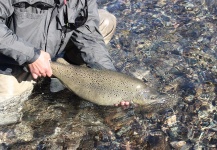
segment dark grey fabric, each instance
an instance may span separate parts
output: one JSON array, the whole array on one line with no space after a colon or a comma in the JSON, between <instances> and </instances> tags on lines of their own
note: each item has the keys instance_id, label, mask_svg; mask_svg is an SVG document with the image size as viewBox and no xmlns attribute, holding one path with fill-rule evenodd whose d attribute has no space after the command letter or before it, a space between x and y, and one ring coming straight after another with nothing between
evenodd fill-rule
<instances>
[{"instance_id":1,"label":"dark grey fabric","mask_svg":"<svg viewBox=\"0 0 217 150\"><path fill-rule=\"evenodd\" d=\"M67 7L63 4L63 0L60 0L60 4L56 8L55 5L54 0L0 0L0 5L0 59L6 61L9 58L22 65L34 62L40 56L40 50L44 50L50 54L52 58L64 51L65 47L68 42L72 42L81 53L84 61L92 66L95 64L99 64L108 69L115 70L110 57L108 53L102 36L98 31L99 19L96 0L87 0L88 8L88 18L84 24L75 28L68 28L65 34L63 31L69 25L77 24L75 19L82 18L85 5L85 0L69 0L67 3ZM38 3L43 3L49 5L50 7L46 9L42 9L35 6ZM63 17L67 15L68 21ZM2 56L6 58L5 59L1 59ZM15 6L22 6L20 7L13 7ZM29 7L26 7L27 3Z\"/></svg>"}]
</instances>

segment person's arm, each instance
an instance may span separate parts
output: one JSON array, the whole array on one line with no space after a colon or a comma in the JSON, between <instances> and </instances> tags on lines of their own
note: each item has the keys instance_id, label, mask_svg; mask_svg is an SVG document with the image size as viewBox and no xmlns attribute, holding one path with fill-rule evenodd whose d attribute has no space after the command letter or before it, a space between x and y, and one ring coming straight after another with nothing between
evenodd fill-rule
<instances>
[{"instance_id":1,"label":"person's arm","mask_svg":"<svg viewBox=\"0 0 217 150\"><path fill-rule=\"evenodd\" d=\"M112 60L105 45L103 38L100 32L99 31L99 18L97 5L96 0L88 0L88 18L85 24L74 31L71 37L71 39L73 42L81 52L81 55L83 59L88 65L93 66L101 66L107 69L114 70L116 70L112 62Z\"/></svg>"},{"instance_id":2,"label":"person's arm","mask_svg":"<svg viewBox=\"0 0 217 150\"><path fill-rule=\"evenodd\" d=\"M35 79L39 76L49 76L49 78L52 74L52 71L50 65L50 55L47 53L41 50L36 48L32 45L28 43L20 38L11 30L5 25L6 19L7 19L13 14L14 8L12 5L12 0L1 0L0 3L0 54L2 54L11 58L16 61L19 65L28 64L30 72ZM8 62L3 62L6 63Z\"/></svg>"},{"instance_id":3,"label":"person's arm","mask_svg":"<svg viewBox=\"0 0 217 150\"><path fill-rule=\"evenodd\" d=\"M24 65L22 64L27 63L29 64L33 62L39 57L40 53L40 49L37 49L29 43L26 42L20 38L11 30L5 25L6 19L10 17L13 14L14 8L12 5L12 0L1 0L0 3L0 53L9 57L15 60L19 65Z\"/></svg>"}]
</instances>

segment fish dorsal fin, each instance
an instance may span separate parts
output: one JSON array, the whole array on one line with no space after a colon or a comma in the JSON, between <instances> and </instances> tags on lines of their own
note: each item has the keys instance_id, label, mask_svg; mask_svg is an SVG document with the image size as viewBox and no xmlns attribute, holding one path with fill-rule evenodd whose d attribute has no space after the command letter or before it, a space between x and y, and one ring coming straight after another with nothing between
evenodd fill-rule
<instances>
[{"instance_id":1,"label":"fish dorsal fin","mask_svg":"<svg viewBox=\"0 0 217 150\"><path fill-rule=\"evenodd\" d=\"M101 65L97 63L92 63L94 64L88 64L87 67L97 70L106 70L106 68Z\"/></svg>"},{"instance_id":2,"label":"fish dorsal fin","mask_svg":"<svg viewBox=\"0 0 217 150\"><path fill-rule=\"evenodd\" d=\"M65 65L69 65L69 64L65 59L61 58L57 58L56 61L57 62Z\"/></svg>"}]
</instances>

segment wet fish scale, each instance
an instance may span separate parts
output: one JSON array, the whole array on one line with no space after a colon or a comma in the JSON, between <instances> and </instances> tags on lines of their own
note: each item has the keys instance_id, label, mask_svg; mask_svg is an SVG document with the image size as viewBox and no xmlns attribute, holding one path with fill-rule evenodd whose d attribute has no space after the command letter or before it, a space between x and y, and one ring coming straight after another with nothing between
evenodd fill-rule
<instances>
[{"instance_id":1,"label":"wet fish scale","mask_svg":"<svg viewBox=\"0 0 217 150\"><path fill-rule=\"evenodd\" d=\"M164 103L164 97L158 97L156 92L148 87L144 82L136 78L131 77L124 74L108 70L100 70L90 69L90 68L64 64L57 62L52 62L51 65L53 70L53 74L58 78L71 90L77 95L82 98L97 104L102 105L112 105L120 103L122 100L131 102L142 105L151 105L159 103Z\"/></svg>"}]
</instances>

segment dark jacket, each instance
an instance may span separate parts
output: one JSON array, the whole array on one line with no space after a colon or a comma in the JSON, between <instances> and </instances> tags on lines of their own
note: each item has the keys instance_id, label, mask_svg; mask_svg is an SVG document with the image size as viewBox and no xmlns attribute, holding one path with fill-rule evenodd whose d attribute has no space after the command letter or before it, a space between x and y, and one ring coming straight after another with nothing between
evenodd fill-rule
<instances>
[{"instance_id":1,"label":"dark jacket","mask_svg":"<svg viewBox=\"0 0 217 150\"><path fill-rule=\"evenodd\" d=\"M94 64L101 65L108 69L114 69L112 62L104 43L103 38L98 29L99 23L98 9L97 8L96 0L69 0L65 6L63 0L1 0L0 3L0 58L1 59L0 63L9 63L9 60L13 61L19 65L29 64L35 61L39 56L40 50L44 50L50 54L52 58L63 51L68 41L73 42L82 53L82 57L87 64L94 65Z\"/></svg>"}]
</instances>

